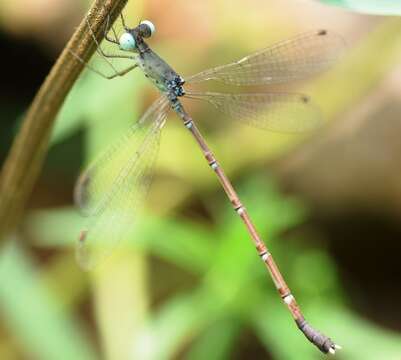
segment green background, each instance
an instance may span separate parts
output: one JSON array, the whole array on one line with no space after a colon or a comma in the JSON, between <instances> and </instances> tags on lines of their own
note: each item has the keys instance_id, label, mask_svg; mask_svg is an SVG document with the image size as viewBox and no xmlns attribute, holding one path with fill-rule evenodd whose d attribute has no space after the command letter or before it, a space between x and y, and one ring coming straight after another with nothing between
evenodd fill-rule
<instances>
[{"instance_id":1,"label":"green background","mask_svg":"<svg viewBox=\"0 0 401 360\"><path fill-rule=\"evenodd\" d=\"M19 228L0 253L0 359L320 359L324 357L302 336L280 300L243 227L187 131L172 113L164 130L153 183L142 213L124 242L104 264L92 272L83 272L74 261L74 245L83 222L72 202L73 185L81 169L136 121L158 94L139 71L109 82L86 70L75 85L56 122L46 163ZM201 1L131 0L124 13L133 26L146 17L156 24L157 32L148 43L183 76L235 59L300 32L318 28L328 28L340 34L348 45L342 60L330 71L304 82L269 89L277 91L294 90L309 93L320 106L327 125L314 134L298 136L266 132L244 126L218 114L206 104L185 103L236 187L310 323L342 345L338 359L399 359L401 355L399 296L401 292L399 276L401 193L399 189L399 112L401 40L401 22L398 18L362 15L310 1L211 0ZM26 108L45 75L89 6L88 2L60 0L22 2L7 0L0 2L0 40L3 76L0 95L1 158L5 157ZM95 56L92 64L102 71L110 70ZM220 89L222 85L210 83L208 89ZM116 66L123 68L125 63L116 61Z\"/></svg>"}]
</instances>

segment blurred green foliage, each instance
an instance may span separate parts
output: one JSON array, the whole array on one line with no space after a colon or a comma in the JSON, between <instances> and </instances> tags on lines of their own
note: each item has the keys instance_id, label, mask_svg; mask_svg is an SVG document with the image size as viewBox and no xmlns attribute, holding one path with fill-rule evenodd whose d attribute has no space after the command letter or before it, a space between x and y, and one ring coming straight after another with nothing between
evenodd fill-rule
<instances>
[{"instance_id":1,"label":"blurred green foliage","mask_svg":"<svg viewBox=\"0 0 401 360\"><path fill-rule=\"evenodd\" d=\"M18 335L18 340L31 358L50 359L96 359L97 357L87 336L80 326L80 321L63 307L56 294L52 293L43 278L41 271L24 250L16 243L16 239L10 239L10 244L2 250L0 262L0 280L2 285L0 289L0 302L3 313L3 319L9 328ZM8 358L1 355L2 360ZM1 354L3 349L0 349Z\"/></svg>"},{"instance_id":2,"label":"blurred green foliage","mask_svg":"<svg viewBox=\"0 0 401 360\"><path fill-rule=\"evenodd\" d=\"M196 146L176 118L171 115L163 132L160 157L145 213L136 223L127 240L105 264L91 273L83 273L74 262L73 247L82 223L69 198L64 207L30 211L24 223L24 231L3 250L0 259L0 305L7 336L0 344L0 358L85 359L93 358L155 360L176 358L199 359L263 358L268 355L275 359L319 359L323 357L299 332L279 298L242 225L233 212ZM299 200L283 197L270 176L259 176L265 163L299 144L305 138L269 133L229 123L210 109L188 104L189 110L205 132L208 141L234 183L242 183L239 192L310 322L342 345L341 359L398 359L401 352L401 335L383 329L354 311L352 299L345 293L338 277L338 270L323 240L315 232L293 232L308 219L308 208ZM178 70L184 74L229 61L298 31L298 12L292 17L279 6L275 9L267 2L256 1L255 8L249 7L249 1L217 1L206 2L157 2L131 1L126 12L131 23L136 23L145 7L159 27L151 45ZM69 96L53 132L51 153L82 131L84 135L83 163L87 163L138 119L157 93L138 71L109 83L86 71ZM359 102L397 62L401 50L400 21L390 19L378 23L356 46L349 48L342 63L333 71L318 77L311 83L301 85L321 106L326 119L330 121ZM81 161L68 154L56 158L55 171L43 174L59 184L59 188L71 194L71 186L56 171ZM36 258L21 245L22 240L32 245ZM107 72L107 65L95 58L93 65ZM48 190L52 199L58 196Z\"/></svg>"},{"instance_id":3,"label":"blurred green foliage","mask_svg":"<svg viewBox=\"0 0 401 360\"><path fill-rule=\"evenodd\" d=\"M399 1L389 0L379 0L381 1L373 0L319 0L325 3L334 5L339 6L356 11L373 14L380 15L401 15L401 5Z\"/></svg>"},{"instance_id":4,"label":"blurred green foliage","mask_svg":"<svg viewBox=\"0 0 401 360\"><path fill-rule=\"evenodd\" d=\"M317 359L322 357L303 337L297 330L285 308L278 300L276 292L247 237L244 227L233 214L229 203L212 208L214 226L189 220L144 216L137 226L128 244L122 244L121 255L101 266L99 273L107 272L128 253L146 253L149 258L159 258L192 277L190 290L179 292L161 303L138 324L138 336L130 338L135 359L171 359L186 348L186 359L221 359L232 358L244 329L254 334L273 357L279 359ZM324 248L305 246L305 235L295 233L283 237L282 233L305 221L306 211L299 201L281 196L271 181L264 177L256 177L240 189L255 222L268 242L293 290L312 323L330 333L344 348L341 357L345 359L394 359L401 351L401 337L382 330L348 310L335 266ZM83 326L72 314L72 308L60 308L58 318L50 299L61 297L60 293L50 294L48 288L39 285L34 265L23 272L30 260L16 245L3 252L1 263L4 276L1 297L9 309L6 320L13 326L29 325L22 328L28 348L37 352L38 334L50 331L55 338L46 338L45 345L71 348L67 342L74 341L77 359L92 358L87 353L91 345L84 342L85 336L79 335L79 342L70 336L84 331ZM42 247L56 246L70 248L70 242L79 227L79 218L71 208L47 211L37 211L30 216L27 226ZM16 306L21 295L31 300L31 306L19 313ZM54 358L44 352L53 350L40 346L41 359ZM119 308L118 312L130 314L134 304L126 302L127 309ZM117 309L97 309L98 312L110 311L115 314ZM66 227L66 232L57 231L60 226ZM108 293L110 299L121 294ZM114 278L113 283L119 283L122 279ZM18 287L14 284L7 279L18 281ZM114 302L105 302L106 306L111 307ZM112 338L111 342L120 340ZM168 277L161 281L169 281Z\"/></svg>"}]
</instances>

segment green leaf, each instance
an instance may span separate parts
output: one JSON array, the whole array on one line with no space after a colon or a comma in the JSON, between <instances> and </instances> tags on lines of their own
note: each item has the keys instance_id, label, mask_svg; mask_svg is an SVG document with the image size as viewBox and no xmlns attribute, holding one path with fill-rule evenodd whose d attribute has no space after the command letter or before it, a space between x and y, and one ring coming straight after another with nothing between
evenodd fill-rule
<instances>
[{"instance_id":1,"label":"green leaf","mask_svg":"<svg viewBox=\"0 0 401 360\"><path fill-rule=\"evenodd\" d=\"M183 223L175 219L161 219L154 216L144 215L133 224L132 234L127 234L127 241L122 241L120 248L129 246L135 249L141 248L149 251L153 254L170 262L190 272L197 274L204 272L210 265L212 261L214 248L213 243L213 233L201 226L190 222ZM47 210L40 210L31 212L26 222L27 227L37 241L36 245L43 247L65 247L74 248L85 219L80 216L77 209L69 207Z\"/></svg>"},{"instance_id":2,"label":"green leaf","mask_svg":"<svg viewBox=\"0 0 401 360\"><path fill-rule=\"evenodd\" d=\"M90 344L89 338L77 320L60 305L46 286L40 273L27 254L15 243L11 243L3 249L0 258L0 307L2 311L2 317L7 325L19 342L23 344L26 357L47 360L67 360L71 359L82 360L97 359L96 355Z\"/></svg>"},{"instance_id":3,"label":"green leaf","mask_svg":"<svg viewBox=\"0 0 401 360\"><path fill-rule=\"evenodd\" d=\"M155 315L146 326L139 337L135 339L134 350L134 359L149 360L161 360L174 358L178 350L188 343L212 323L213 323L223 309L212 302L207 292L201 290L190 294L179 295L167 302Z\"/></svg>"},{"instance_id":4,"label":"green leaf","mask_svg":"<svg viewBox=\"0 0 401 360\"><path fill-rule=\"evenodd\" d=\"M234 319L223 319L211 325L209 330L200 336L199 338L191 348L186 357L187 360L222 359L229 359L231 354L235 348L235 342L242 331L240 324Z\"/></svg>"},{"instance_id":5,"label":"green leaf","mask_svg":"<svg viewBox=\"0 0 401 360\"><path fill-rule=\"evenodd\" d=\"M328 4L333 5L344 7L359 12L380 15L401 15L401 2L394 0L320 0L320 1Z\"/></svg>"},{"instance_id":6,"label":"green leaf","mask_svg":"<svg viewBox=\"0 0 401 360\"><path fill-rule=\"evenodd\" d=\"M55 208L47 210L39 210L30 212L25 224L30 230L36 240L35 245L37 245L48 248L66 247L73 248L81 230L83 220L78 211L79 210L69 207L63 208ZM61 232L60 229L64 229Z\"/></svg>"}]
</instances>

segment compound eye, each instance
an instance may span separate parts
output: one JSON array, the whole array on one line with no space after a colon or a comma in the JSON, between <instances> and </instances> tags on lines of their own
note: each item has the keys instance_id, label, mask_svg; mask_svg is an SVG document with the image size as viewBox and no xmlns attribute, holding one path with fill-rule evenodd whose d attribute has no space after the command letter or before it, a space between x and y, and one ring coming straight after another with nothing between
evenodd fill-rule
<instances>
[{"instance_id":1,"label":"compound eye","mask_svg":"<svg viewBox=\"0 0 401 360\"><path fill-rule=\"evenodd\" d=\"M146 36L143 37L148 37L152 36L155 32L156 30L155 26L152 22L148 20L143 20L145 21L141 21L140 25L145 26L147 27Z\"/></svg>"},{"instance_id":2,"label":"compound eye","mask_svg":"<svg viewBox=\"0 0 401 360\"><path fill-rule=\"evenodd\" d=\"M134 38L131 33L126 32L124 33L123 33L119 40L120 45L120 49L123 50L127 51L131 51L136 49L136 43Z\"/></svg>"}]
</instances>

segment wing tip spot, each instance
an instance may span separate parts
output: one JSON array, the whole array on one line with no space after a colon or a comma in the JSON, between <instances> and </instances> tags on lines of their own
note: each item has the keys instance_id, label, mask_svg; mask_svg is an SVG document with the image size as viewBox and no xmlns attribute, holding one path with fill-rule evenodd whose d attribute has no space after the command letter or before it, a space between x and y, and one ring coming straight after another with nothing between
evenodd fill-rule
<instances>
[{"instance_id":1,"label":"wing tip spot","mask_svg":"<svg viewBox=\"0 0 401 360\"><path fill-rule=\"evenodd\" d=\"M310 98L307 96L303 95L302 97L301 95L301 99L303 103L309 103L310 102Z\"/></svg>"},{"instance_id":2,"label":"wing tip spot","mask_svg":"<svg viewBox=\"0 0 401 360\"><path fill-rule=\"evenodd\" d=\"M80 233L79 238L79 242L81 243L85 242L85 239L86 241L88 231L85 229L86 230L82 230Z\"/></svg>"},{"instance_id":3,"label":"wing tip spot","mask_svg":"<svg viewBox=\"0 0 401 360\"><path fill-rule=\"evenodd\" d=\"M327 35L327 30L323 29L322 30L318 30L317 35L319 36L323 36Z\"/></svg>"}]
</instances>

